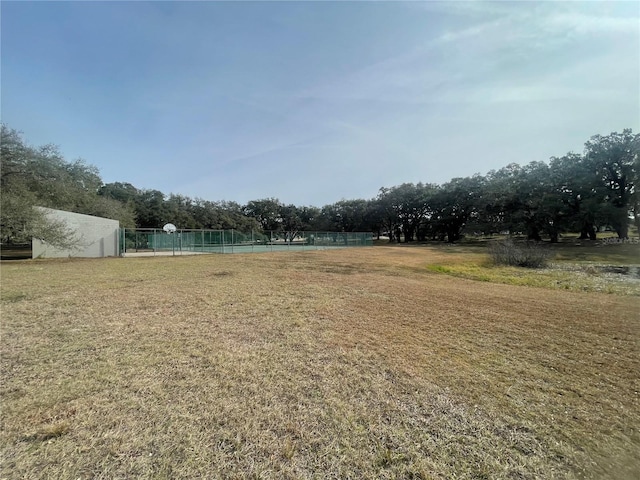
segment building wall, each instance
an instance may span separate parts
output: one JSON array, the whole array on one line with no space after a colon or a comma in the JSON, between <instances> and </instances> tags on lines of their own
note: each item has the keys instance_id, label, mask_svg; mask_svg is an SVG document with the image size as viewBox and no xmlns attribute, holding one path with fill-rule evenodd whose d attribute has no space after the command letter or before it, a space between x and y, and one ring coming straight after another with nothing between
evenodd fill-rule
<instances>
[{"instance_id":1,"label":"building wall","mask_svg":"<svg viewBox=\"0 0 640 480\"><path fill-rule=\"evenodd\" d=\"M106 257L119 255L119 222L115 220L70 212L40 207L36 207L43 211L48 217L64 221L69 229L73 231L78 239L77 248L67 249L59 249L34 238L32 245L32 258L85 257Z\"/></svg>"}]
</instances>

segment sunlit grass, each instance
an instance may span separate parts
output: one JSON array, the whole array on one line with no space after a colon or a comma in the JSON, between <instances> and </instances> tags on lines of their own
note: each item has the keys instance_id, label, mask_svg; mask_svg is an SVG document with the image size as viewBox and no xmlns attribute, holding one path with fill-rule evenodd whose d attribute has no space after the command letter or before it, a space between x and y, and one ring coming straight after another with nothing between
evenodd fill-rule
<instances>
[{"instance_id":1,"label":"sunlit grass","mask_svg":"<svg viewBox=\"0 0 640 480\"><path fill-rule=\"evenodd\" d=\"M513 272L485 266L483 249L449 246L441 248L397 247L318 252L123 259L35 261L0 264L2 315L0 470L1 478L373 478L636 478L640 464L640 396L637 297L496 283L501 274L521 278ZM453 277L457 268L467 275L489 275L483 282Z\"/></svg>"},{"instance_id":2,"label":"sunlit grass","mask_svg":"<svg viewBox=\"0 0 640 480\"><path fill-rule=\"evenodd\" d=\"M426 270L478 281L488 282L511 285L527 286L585 292L597 292L620 295L640 296L640 280L627 279L620 275L606 275L590 269L566 269L560 264L556 264L544 269L527 269L515 267L495 266L488 263L454 263L445 265L437 264L426 265Z\"/></svg>"},{"instance_id":3,"label":"sunlit grass","mask_svg":"<svg viewBox=\"0 0 640 480\"><path fill-rule=\"evenodd\" d=\"M546 247L552 252L552 259L548 267L538 269L495 265L486 251L486 242L481 243L477 242L462 246L456 253L455 247L448 247L445 251L451 254L443 258L444 262L429 263L424 267L429 271L473 280L503 284L567 290L579 292L598 292L610 294L640 296L640 279L633 275L628 276L608 274L600 267L613 266L640 266L640 246L631 244L613 245L603 245L587 241L577 245L573 241ZM442 251L444 246L424 247Z\"/></svg>"}]
</instances>

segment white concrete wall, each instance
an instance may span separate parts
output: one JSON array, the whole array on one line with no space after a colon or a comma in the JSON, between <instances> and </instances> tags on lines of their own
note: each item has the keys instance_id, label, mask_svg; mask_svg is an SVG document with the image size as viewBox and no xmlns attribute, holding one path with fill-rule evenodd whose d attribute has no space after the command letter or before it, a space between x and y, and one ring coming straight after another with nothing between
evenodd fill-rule
<instances>
[{"instance_id":1,"label":"white concrete wall","mask_svg":"<svg viewBox=\"0 0 640 480\"><path fill-rule=\"evenodd\" d=\"M59 249L34 238L32 245L32 258L87 257L106 257L119 255L119 222L115 220L70 212L40 207L34 207L41 210L50 218L64 221L69 229L73 231L78 241L76 248L68 249Z\"/></svg>"}]
</instances>

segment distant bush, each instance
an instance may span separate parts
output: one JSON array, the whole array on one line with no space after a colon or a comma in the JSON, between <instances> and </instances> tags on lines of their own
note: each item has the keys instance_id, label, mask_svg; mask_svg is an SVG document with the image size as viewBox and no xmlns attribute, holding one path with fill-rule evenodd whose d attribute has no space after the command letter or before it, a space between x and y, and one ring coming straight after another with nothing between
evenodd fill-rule
<instances>
[{"instance_id":1,"label":"distant bush","mask_svg":"<svg viewBox=\"0 0 640 480\"><path fill-rule=\"evenodd\" d=\"M516 266L530 268L542 268L546 267L553 254L550 250L534 242L516 243L511 239L496 241L489 245L489 254L496 265L503 265Z\"/></svg>"}]
</instances>

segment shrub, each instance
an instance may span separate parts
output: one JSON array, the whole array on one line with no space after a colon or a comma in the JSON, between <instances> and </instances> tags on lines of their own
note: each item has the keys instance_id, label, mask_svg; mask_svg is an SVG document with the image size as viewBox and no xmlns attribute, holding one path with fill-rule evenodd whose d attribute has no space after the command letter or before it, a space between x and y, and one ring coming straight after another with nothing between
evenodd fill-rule
<instances>
[{"instance_id":1,"label":"shrub","mask_svg":"<svg viewBox=\"0 0 640 480\"><path fill-rule=\"evenodd\" d=\"M498 265L505 265L532 268L545 268L552 256L552 252L548 249L534 242L529 242L516 244L512 239L507 239L494 242L489 245L489 253L494 263Z\"/></svg>"}]
</instances>

